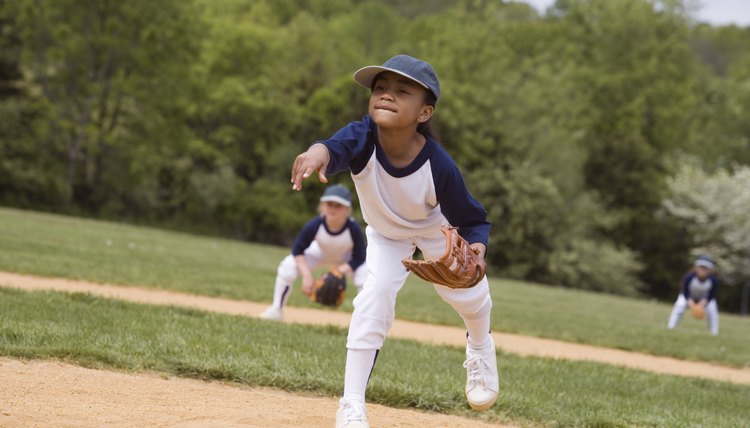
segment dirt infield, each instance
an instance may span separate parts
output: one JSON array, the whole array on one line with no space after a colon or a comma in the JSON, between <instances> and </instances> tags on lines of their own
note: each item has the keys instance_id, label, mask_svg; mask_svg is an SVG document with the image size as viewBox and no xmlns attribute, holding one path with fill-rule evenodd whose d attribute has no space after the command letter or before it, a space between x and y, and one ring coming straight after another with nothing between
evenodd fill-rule
<instances>
[{"instance_id":1,"label":"dirt infield","mask_svg":"<svg viewBox=\"0 0 750 428\"><path fill-rule=\"evenodd\" d=\"M52 420L55 426L182 426L317 427L331 426L337 403L335 398L300 396L277 390L250 388L214 382L204 382L147 373L135 374L88 369L55 362L23 362L0 358L0 377L4 384L0 391L0 426L49 426ZM750 370L735 369L707 363L691 362L630 352L502 333L492 333L499 349L516 354L601 362L660 373L707 378L750 385ZM94 295L140 303L185 306L209 311L248 316L258 316L266 304L192 295L177 292L39 277L0 272L0 286L32 290L52 290L70 292L85 292ZM475 420L419 411L394 409L368 404L368 414L373 426L432 426L473 427L490 426ZM442 345L464 346L463 329L396 320L389 336ZM286 322L348 326L349 315L339 312L289 307L285 311Z\"/></svg>"},{"instance_id":2,"label":"dirt infield","mask_svg":"<svg viewBox=\"0 0 750 428\"><path fill-rule=\"evenodd\" d=\"M0 427L90 427L115 426L140 427L300 427L313 428L333 426L337 403L335 399L297 395L271 388L248 388L216 382L205 382L150 373L135 374L89 369L56 362L24 362L0 358L0 379L4 380L0 393ZM368 415L373 427L488 427L495 426L471 419L412 410L394 409L368 403Z\"/></svg>"}]
</instances>

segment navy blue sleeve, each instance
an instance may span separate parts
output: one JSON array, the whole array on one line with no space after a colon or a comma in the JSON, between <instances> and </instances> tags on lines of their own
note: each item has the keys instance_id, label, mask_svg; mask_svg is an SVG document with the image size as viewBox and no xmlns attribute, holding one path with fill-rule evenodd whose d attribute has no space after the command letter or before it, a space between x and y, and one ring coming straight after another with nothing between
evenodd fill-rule
<instances>
[{"instance_id":1,"label":"navy blue sleeve","mask_svg":"<svg viewBox=\"0 0 750 428\"><path fill-rule=\"evenodd\" d=\"M317 216L304 225L298 234L292 247L292 255L296 256L304 254L304 251L308 248L315 238L316 234L324 220L323 216Z\"/></svg>"},{"instance_id":2,"label":"navy blue sleeve","mask_svg":"<svg viewBox=\"0 0 750 428\"><path fill-rule=\"evenodd\" d=\"M683 277L682 286L682 293L686 300L690 298L689 287L690 282L691 282L695 275L693 272L689 272Z\"/></svg>"},{"instance_id":3,"label":"navy blue sleeve","mask_svg":"<svg viewBox=\"0 0 750 428\"><path fill-rule=\"evenodd\" d=\"M358 223L351 219L347 222L353 243L353 247L352 256L349 264L354 271L365 262L366 256L366 245L363 233Z\"/></svg>"},{"instance_id":4,"label":"navy blue sleeve","mask_svg":"<svg viewBox=\"0 0 750 428\"><path fill-rule=\"evenodd\" d=\"M336 174L350 168L356 174L362 169L373 149L374 145L368 143L370 136L373 135L374 127L370 117L366 114L361 121L355 122L351 122L339 130L327 140L315 141L325 145L329 152L330 159L326 172L328 174Z\"/></svg>"},{"instance_id":5,"label":"navy blue sleeve","mask_svg":"<svg viewBox=\"0 0 750 428\"><path fill-rule=\"evenodd\" d=\"M461 173L455 162L443 148L435 144L436 148L430 159L437 199L442 213L446 218L451 226L457 227L460 235L470 243L480 242L488 247L490 224L486 219L487 213L484 207L470 195L466 187Z\"/></svg>"},{"instance_id":6,"label":"navy blue sleeve","mask_svg":"<svg viewBox=\"0 0 750 428\"><path fill-rule=\"evenodd\" d=\"M713 299L715 299L717 291L719 286L719 281L718 279L714 274L710 275L710 279L712 283L712 285L709 291L707 299L709 301Z\"/></svg>"}]
</instances>

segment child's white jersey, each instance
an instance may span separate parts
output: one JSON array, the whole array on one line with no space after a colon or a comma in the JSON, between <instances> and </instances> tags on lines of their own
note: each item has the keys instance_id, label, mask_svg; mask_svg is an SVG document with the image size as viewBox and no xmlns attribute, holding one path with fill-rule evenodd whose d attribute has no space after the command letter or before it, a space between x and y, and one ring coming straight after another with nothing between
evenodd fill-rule
<instances>
[{"instance_id":1,"label":"child's white jersey","mask_svg":"<svg viewBox=\"0 0 750 428\"><path fill-rule=\"evenodd\" d=\"M389 163L377 138L377 128L367 114L362 121L350 123L327 140L319 141L329 149L330 158L327 173L333 174L347 169L351 170L364 220L380 234L391 239L404 239L409 237L432 234L443 224L459 227L459 233L470 243L480 242L487 245L490 225L486 220L486 211L467 191L461 173L452 158L433 139L428 139L423 149L411 164L403 168L397 168Z\"/></svg>"},{"instance_id":2,"label":"child's white jersey","mask_svg":"<svg viewBox=\"0 0 750 428\"><path fill-rule=\"evenodd\" d=\"M719 283L718 279L714 274L710 274L706 279L701 280L695 272L693 270L683 278L682 285L682 293L686 299L691 299L697 302L702 299L710 300L715 299Z\"/></svg>"},{"instance_id":3,"label":"child's white jersey","mask_svg":"<svg viewBox=\"0 0 750 428\"><path fill-rule=\"evenodd\" d=\"M303 255L309 247L315 245L319 246L322 262L340 264L348 262L353 271L365 262L366 252L366 245L361 228L352 218L347 219L345 226L338 231L330 231L323 216L317 216L306 223L298 234L292 247L292 256Z\"/></svg>"}]
</instances>

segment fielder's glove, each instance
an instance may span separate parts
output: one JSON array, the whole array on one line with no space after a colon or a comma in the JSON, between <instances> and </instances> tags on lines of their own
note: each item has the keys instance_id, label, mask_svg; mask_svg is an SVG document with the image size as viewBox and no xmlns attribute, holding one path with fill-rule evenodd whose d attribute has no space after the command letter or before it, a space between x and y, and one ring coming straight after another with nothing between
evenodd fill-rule
<instances>
[{"instance_id":1,"label":"fielder's glove","mask_svg":"<svg viewBox=\"0 0 750 428\"><path fill-rule=\"evenodd\" d=\"M311 300L326 306L339 307L344 300L346 287L346 276L335 269L324 274L314 282L312 292L310 296Z\"/></svg>"},{"instance_id":2,"label":"fielder's glove","mask_svg":"<svg viewBox=\"0 0 750 428\"><path fill-rule=\"evenodd\" d=\"M705 319L705 307L699 304L695 304L691 306L691 312L694 318L702 320L703 319Z\"/></svg>"},{"instance_id":3,"label":"fielder's glove","mask_svg":"<svg viewBox=\"0 0 750 428\"><path fill-rule=\"evenodd\" d=\"M452 288L472 288L485 277L486 265L485 259L469 246L468 242L459 235L456 228L442 226L441 230L446 238L446 249L444 255L438 259L433 261L406 259L402 261L407 270L428 282L440 284Z\"/></svg>"}]
</instances>

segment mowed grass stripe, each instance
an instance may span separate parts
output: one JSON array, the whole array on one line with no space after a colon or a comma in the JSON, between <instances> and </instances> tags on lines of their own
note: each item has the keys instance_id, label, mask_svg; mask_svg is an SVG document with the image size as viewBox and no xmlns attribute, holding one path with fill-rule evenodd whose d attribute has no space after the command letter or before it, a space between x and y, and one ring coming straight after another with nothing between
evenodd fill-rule
<instances>
[{"instance_id":1,"label":"mowed grass stripe","mask_svg":"<svg viewBox=\"0 0 750 428\"><path fill-rule=\"evenodd\" d=\"M268 386L335 397L341 393L345 348L345 329L270 323L250 318L212 313L177 307L150 306L105 299L79 293L27 292L0 288L0 353L6 357L60 359L88 367L159 371L192 378L228 380L255 386ZM554 426L648 426L671 427L694 426L731 427L743 426L750 417L750 407L746 406L750 387L720 382L654 374L593 363L499 355L502 391L498 404L490 412L480 415L468 409L463 394L464 370L462 366L464 354L461 348L428 346L413 341L389 339L383 349L368 389L368 400L394 407L412 407L485 419Z\"/></svg>"}]
</instances>

